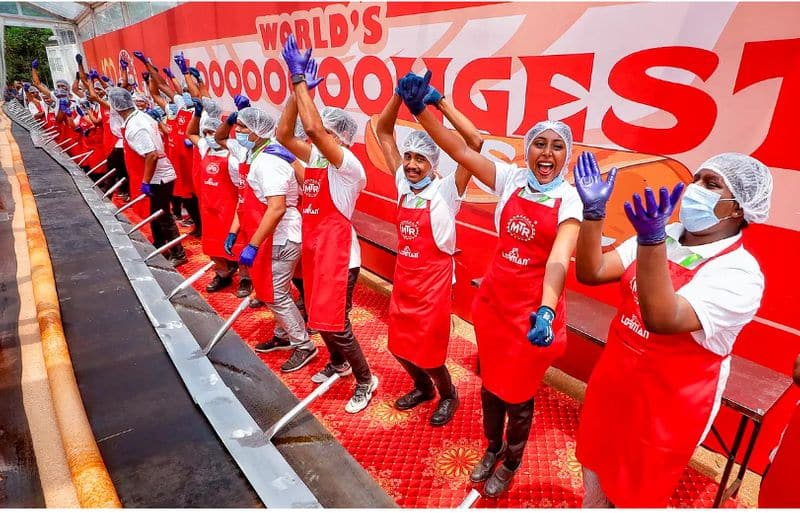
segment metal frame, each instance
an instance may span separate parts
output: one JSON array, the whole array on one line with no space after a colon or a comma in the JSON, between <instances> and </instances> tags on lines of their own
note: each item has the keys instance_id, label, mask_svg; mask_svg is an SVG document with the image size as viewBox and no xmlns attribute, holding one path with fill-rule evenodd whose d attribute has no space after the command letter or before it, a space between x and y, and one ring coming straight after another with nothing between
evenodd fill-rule
<instances>
[{"instance_id":1,"label":"metal frame","mask_svg":"<svg viewBox=\"0 0 800 513\"><path fill-rule=\"evenodd\" d=\"M724 450L728 455L727 460L712 507L717 509L726 500L737 495L747 470L748 465L754 449L756 441L759 435L762 423L745 415L742 415L733 443L729 451L716 428L712 426L711 431ZM747 447L744 453L741 465L733 482L729 484L729 479L749 422L747 421L752 421L753 425Z\"/></svg>"}]
</instances>

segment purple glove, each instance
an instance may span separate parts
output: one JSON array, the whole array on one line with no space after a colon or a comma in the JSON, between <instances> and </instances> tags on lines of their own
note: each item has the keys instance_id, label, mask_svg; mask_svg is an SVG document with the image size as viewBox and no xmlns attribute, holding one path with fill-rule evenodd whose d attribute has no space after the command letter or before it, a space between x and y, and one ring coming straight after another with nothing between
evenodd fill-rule
<instances>
[{"instance_id":1,"label":"purple glove","mask_svg":"<svg viewBox=\"0 0 800 513\"><path fill-rule=\"evenodd\" d=\"M69 106L69 100L65 98L63 98L59 100L59 110L63 112L67 115L71 115L72 114L71 110Z\"/></svg>"},{"instance_id":2,"label":"purple glove","mask_svg":"<svg viewBox=\"0 0 800 513\"><path fill-rule=\"evenodd\" d=\"M308 49L305 54L301 54L297 46L296 40L294 35L290 34L286 42L282 51L282 55L287 64L289 70L292 75L300 75L304 74L311 54L312 49Z\"/></svg>"},{"instance_id":3,"label":"purple glove","mask_svg":"<svg viewBox=\"0 0 800 513\"><path fill-rule=\"evenodd\" d=\"M101 80L106 83L110 83L112 82L110 78L104 75L100 77Z\"/></svg>"},{"instance_id":4,"label":"purple glove","mask_svg":"<svg viewBox=\"0 0 800 513\"><path fill-rule=\"evenodd\" d=\"M188 69L188 73L192 75L197 81L198 83L202 83L202 78L200 73L198 69L194 67L189 67Z\"/></svg>"},{"instance_id":5,"label":"purple glove","mask_svg":"<svg viewBox=\"0 0 800 513\"><path fill-rule=\"evenodd\" d=\"M38 59L34 59L31 64L31 68L34 69L38 69L39 64L39 60Z\"/></svg>"},{"instance_id":6,"label":"purple glove","mask_svg":"<svg viewBox=\"0 0 800 513\"><path fill-rule=\"evenodd\" d=\"M550 307L541 305L536 313L531 313L530 318L531 328L527 334L527 338L531 344L541 347L545 347L550 346L554 338L554 334L552 328L552 324L555 317L555 312Z\"/></svg>"},{"instance_id":7,"label":"purple glove","mask_svg":"<svg viewBox=\"0 0 800 513\"><path fill-rule=\"evenodd\" d=\"M23 88L25 92L28 92L30 90L31 84L27 82L23 82Z\"/></svg>"},{"instance_id":8,"label":"purple glove","mask_svg":"<svg viewBox=\"0 0 800 513\"><path fill-rule=\"evenodd\" d=\"M265 148L265 153L278 157L286 161L287 163L292 164L297 158L288 150L282 146L278 144L271 144Z\"/></svg>"},{"instance_id":9,"label":"purple glove","mask_svg":"<svg viewBox=\"0 0 800 513\"><path fill-rule=\"evenodd\" d=\"M126 61L124 57L119 59L121 69L126 71L127 73L127 69L129 64L127 60Z\"/></svg>"},{"instance_id":10,"label":"purple glove","mask_svg":"<svg viewBox=\"0 0 800 513\"><path fill-rule=\"evenodd\" d=\"M88 74L89 79L94 80L96 80L100 78L99 74L96 70L92 69L91 69Z\"/></svg>"},{"instance_id":11,"label":"purple glove","mask_svg":"<svg viewBox=\"0 0 800 513\"><path fill-rule=\"evenodd\" d=\"M184 139L183 143L186 148L193 148L193 144L190 139L186 138L187 139Z\"/></svg>"},{"instance_id":12,"label":"purple glove","mask_svg":"<svg viewBox=\"0 0 800 513\"><path fill-rule=\"evenodd\" d=\"M594 155L590 152L584 152L580 155L573 172L575 185L583 204L583 217L587 220L601 220L605 218L606 212L606 205L613 190L617 171L616 166L609 171L607 179L603 181L600 170Z\"/></svg>"},{"instance_id":13,"label":"purple glove","mask_svg":"<svg viewBox=\"0 0 800 513\"><path fill-rule=\"evenodd\" d=\"M251 106L250 101L246 96L239 94L234 97L234 102L237 110L241 110L244 108Z\"/></svg>"},{"instance_id":14,"label":"purple glove","mask_svg":"<svg viewBox=\"0 0 800 513\"><path fill-rule=\"evenodd\" d=\"M81 54L76 54L75 56L75 60L80 67L83 63L83 58Z\"/></svg>"},{"instance_id":15,"label":"purple glove","mask_svg":"<svg viewBox=\"0 0 800 513\"><path fill-rule=\"evenodd\" d=\"M194 116L200 118L202 115L203 110L203 106L202 101L193 98L194 112Z\"/></svg>"},{"instance_id":16,"label":"purple glove","mask_svg":"<svg viewBox=\"0 0 800 513\"><path fill-rule=\"evenodd\" d=\"M151 185L148 183L142 183L140 187L140 192L145 195L148 196L152 197Z\"/></svg>"},{"instance_id":17,"label":"purple glove","mask_svg":"<svg viewBox=\"0 0 800 513\"><path fill-rule=\"evenodd\" d=\"M80 116L82 117L85 115L83 111L80 106L76 106L75 109L76 113Z\"/></svg>"},{"instance_id":18,"label":"purple glove","mask_svg":"<svg viewBox=\"0 0 800 513\"><path fill-rule=\"evenodd\" d=\"M138 51L134 51L132 55L141 61L145 64L148 64L147 59L143 53L144 52Z\"/></svg>"},{"instance_id":19,"label":"purple glove","mask_svg":"<svg viewBox=\"0 0 800 513\"><path fill-rule=\"evenodd\" d=\"M633 208L629 202L625 202L624 207L626 215L636 231L638 243L645 246L656 245L664 242L666 238L665 226L679 200L684 187L684 183L678 183L670 194L665 186L660 188L660 201L657 205L652 188L645 188L646 208L642 204L641 196L635 192L633 196Z\"/></svg>"},{"instance_id":20,"label":"purple glove","mask_svg":"<svg viewBox=\"0 0 800 513\"><path fill-rule=\"evenodd\" d=\"M233 126L237 123L238 117L238 112L231 112L226 119L226 124L232 127Z\"/></svg>"},{"instance_id":21,"label":"purple glove","mask_svg":"<svg viewBox=\"0 0 800 513\"><path fill-rule=\"evenodd\" d=\"M247 266L252 267L258 251L258 248L250 244L248 244L242 251L239 258L239 263Z\"/></svg>"},{"instance_id":22,"label":"purple glove","mask_svg":"<svg viewBox=\"0 0 800 513\"><path fill-rule=\"evenodd\" d=\"M183 52L178 53L180 54L174 56L174 61L183 75L185 75L188 73L188 69Z\"/></svg>"},{"instance_id":23,"label":"purple glove","mask_svg":"<svg viewBox=\"0 0 800 513\"><path fill-rule=\"evenodd\" d=\"M175 78L174 74L171 71L169 67L163 67L162 70L168 78L173 79Z\"/></svg>"},{"instance_id":24,"label":"purple glove","mask_svg":"<svg viewBox=\"0 0 800 513\"><path fill-rule=\"evenodd\" d=\"M426 107L424 99L428 92L429 84L432 73L429 69L424 77L420 77L415 74L408 75L401 80L399 85L400 89L400 95L409 111L415 116L421 113Z\"/></svg>"},{"instance_id":25,"label":"purple glove","mask_svg":"<svg viewBox=\"0 0 800 513\"><path fill-rule=\"evenodd\" d=\"M306 82L308 90L312 90L320 83L324 80L325 77L317 78L317 74L318 66L316 60L310 57L306 66L305 70L305 74Z\"/></svg>"},{"instance_id":26,"label":"purple glove","mask_svg":"<svg viewBox=\"0 0 800 513\"><path fill-rule=\"evenodd\" d=\"M150 73L146 71L142 72L142 77L145 83L149 83L150 77Z\"/></svg>"}]
</instances>

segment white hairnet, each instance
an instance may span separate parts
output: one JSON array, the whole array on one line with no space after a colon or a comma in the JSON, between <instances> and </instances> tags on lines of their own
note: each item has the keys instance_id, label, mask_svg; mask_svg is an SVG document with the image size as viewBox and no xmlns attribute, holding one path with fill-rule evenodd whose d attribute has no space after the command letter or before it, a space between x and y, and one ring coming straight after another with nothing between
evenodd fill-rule
<instances>
[{"instance_id":1,"label":"white hairnet","mask_svg":"<svg viewBox=\"0 0 800 513\"><path fill-rule=\"evenodd\" d=\"M238 112L238 120L257 135L262 138L272 138L274 134L276 125L275 119L270 115L264 111L255 107L247 107Z\"/></svg>"},{"instance_id":2,"label":"white hairnet","mask_svg":"<svg viewBox=\"0 0 800 513\"><path fill-rule=\"evenodd\" d=\"M301 119L298 117L295 124L294 135L297 138L304 139L304 141L307 137L307 135L304 129Z\"/></svg>"},{"instance_id":3,"label":"white hairnet","mask_svg":"<svg viewBox=\"0 0 800 513\"><path fill-rule=\"evenodd\" d=\"M736 153L723 153L709 159L701 165L698 169L707 169L720 174L744 213L744 218L747 222L762 223L767 219L769 213L773 183L769 168L759 161L747 155Z\"/></svg>"},{"instance_id":4,"label":"white hairnet","mask_svg":"<svg viewBox=\"0 0 800 513\"><path fill-rule=\"evenodd\" d=\"M223 122L218 118L207 116L200 124L199 131L201 136L204 135L205 131L210 131L215 132Z\"/></svg>"},{"instance_id":5,"label":"white hairnet","mask_svg":"<svg viewBox=\"0 0 800 513\"><path fill-rule=\"evenodd\" d=\"M529 148L534 139L547 130L552 130L562 138L566 145L566 157L563 168L559 171L563 174L567 171L572 152L573 137L570 127L561 121L556 121L549 120L536 123L527 133L524 140L524 154L525 160L527 163Z\"/></svg>"},{"instance_id":6,"label":"white hairnet","mask_svg":"<svg viewBox=\"0 0 800 513\"><path fill-rule=\"evenodd\" d=\"M401 155L407 152L413 152L424 156L429 162L434 170L438 168L440 153L440 149L429 135L425 131L415 130L406 137L399 149Z\"/></svg>"},{"instance_id":7,"label":"white hairnet","mask_svg":"<svg viewBox=\"0 0 800 513\"><path fill-rule=\"evenodd\" d=\"M320 113L323 126L337 135L342 143L347 146L352 145L358 126L356 122L351 115L341 109L333 107L324 107Z\"/></svg>"},{"instance_id":8,"label":"white hairnet","mask_svg":"<svg viewBox=\"0 0 800 513\"><path fill-rule=\"evenodd\" d=\"M62 86L68 89L69 89L70 85L66 80L62 79L58 79L55 83L57 87L60 86Z\"/></svg>"},{"instance_id":9,"label":"white hairnet","mask_svg":"<svg viewBox=\"0 0 800 513\"><path fill-rule=\"evenodd\" d=\"M201 101L204 110L209 116L214 117L219 117L222 113L221 109L213 99L207 98L202 98Z\"/></svg>"},{"instance_id":10,"label":"white hairnet","mask_svg":"<svg viewBox=\"0 0 800 513\"><path fill-rule=\"evenodd\" d=\"M142 94L138 92L134 92L132 95L132 98L134 102L141 102L145 103L148 107L150 106L150 102L149 98Z\"/></svg>"},{"instance_id":11,"label":"white hairnet","mask_svg":"<svg viewBox=\"0 0 800 513\"><path fill-rule=\"evenodd\" d=\"M135 108L132 95L126 89L118 87L112 87L107 90L107 96L110 106L117 112Z\"/></svg>"}]
</instances>

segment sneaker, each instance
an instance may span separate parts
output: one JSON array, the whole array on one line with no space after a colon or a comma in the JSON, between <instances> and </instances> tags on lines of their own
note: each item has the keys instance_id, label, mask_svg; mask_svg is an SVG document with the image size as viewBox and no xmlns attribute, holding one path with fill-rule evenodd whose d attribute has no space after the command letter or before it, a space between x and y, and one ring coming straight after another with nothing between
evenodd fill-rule
<instances>
[{"instance_id":1,"label":"sneaker","mask_svg":"<svg viewBox=\"0 0 800 513\"><path fill-rule=\"evenodd\" d=\"M215 274L214 279L205 287L206 292L211 293L219 291L228 286L232 284L232 276L230 275L225 277Z\"/></svg>"},{"instance_id":2,"label":"sneaker","mask_svg":"<svg viewBox=\"0 0 800 513\"><path fill-rule=\"evenodd\" d=\"M335 368L332 363L328 362L324 368L312 376L311 381L320 384L324 382L336 373L338 373L341 378L352 374L352 369L349 363L345 362L344 366L340 369Z\"/></svg>"},{"instance_id":3,"label":"sneaker","mask_svg":"<svg viewBox=\"0 0 800 513\"><path fill-rule=\"evenodd\" d=\"M370 383L364 384L357 384L354 393L352 397L345 407L345 411L352 414L358 413L367 407L371 398L379 383L377 376L373 374Z\"/></svg>"},{"instance_id":4,"label":"sneaker","mask_svg":"<svg viewBox=\"0 0 800 513\"><path fill-rule=\"evenodd\" d=\"M180 221L181 226L185 227L189 227L194 226L194 221L189 217L185 218Z\"/></svg>"},{"instance_id":5,"label":"sneaker","mask_svg":"<svg viewBox=\"0 0 800 513\"><path fill-rule=\"evenodd\" d=\"M282 372L287 373L293 372L299 370L313 359L318 353L318 348L314 347L311 349L296 348L290 357L280 368Z\"/></svg>"},{"instance_id":6,"label":"sneaker","mask_svg":"<svg viewBox=\"0 0 800 513\"><path fill-rule=\"evenodd\" d=\"M272 339L266 342L260 343L255 346L255 351L262 353L267 353L278 350L292 350L291 342L287 339L283 339L273 335Z\"/></svg>"},{"instance_id":7,"label":"sneaker","mask_svg":"<svg viewBox=\"0 0 800 513\"><path fill-rule=\"evenodd\" d=\"M242 298L249 296L252 292L253 288L251 280L245 278L239 280L239 286L235 294L237 297Z\"/></svg>"}]
</instances>

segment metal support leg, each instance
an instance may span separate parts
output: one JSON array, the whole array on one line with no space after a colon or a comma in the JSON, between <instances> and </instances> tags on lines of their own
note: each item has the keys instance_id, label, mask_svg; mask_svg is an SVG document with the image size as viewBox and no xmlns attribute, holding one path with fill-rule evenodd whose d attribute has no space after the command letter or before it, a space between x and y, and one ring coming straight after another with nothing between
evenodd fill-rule
<instances>
[{"instance_id":1,"label":"metal support leg","mask_svg":"<svg viewBox=\"0 0 800 513\"><path fill-rule=\"evenodd\" d=\"M65 148L62 148L62 151L65 153L69 150L78 145L79 143L79 141L77 141Z\"/></svg>"},{"instance_id":2,"label":"metal support leg","mask_svg":"<svg viewBox=\"0 0 800 513\"><path fill-rule=\"evenodd\" d=\"M82 166L85 160L86 161L89 157L94 151L95 150L90 150L92 151L87 152L77 163L78 166Z\"/></svg>"},{"instance_id":3,"label":"metal support leg","mask_svg":"<svg viewBox=\"0 0 800 513\"><path fill-rule=\"evenodd\" d=\"M133 227L126 233L129 235L138 230L150 222L154 220L164 213L163 209L160 209L155 212L141 221Z\"/></svg>"},{"instance_id":4,"label":"metal support leg","mask_svg":"<svg viewBox=\"0 0 800 513\"><path fill-rule=\"evenodd\" d=\"M167 299L171 299L176 294L181 291L189 287L194 283L214 266L214 262L210 261L204 266L189 277L180 284L167 295Z\"/></svg>"},{"instance_id":5,"label":"metal support leg","mask_svg":"<svg viewBox=\"0 0 800 513\"><path fill-rule=\"evenodd\" d=\"M144 258L145 263L150 259L163 252L170 249L178 244L190 235L188 233L179 236L160 247L156 249Z\"/></svg>"},{"instance_id":6,"label":"metal support leg","mask_svg":"<svg viewBox=\"0 0 800 513\"><path fill-rule=\"evenodd\" d=\"M56 147L62 147L62 145L66 144L72 141L74 139L70 138L66 139L66 140L56 144Z\"/></svg>"},{"instance_id":7,"label":"metal support leg","mask_svg":"<svg viewBox=\"0 0 800 513\"><path fill-rule=\"evenodd\" d=\"M106 164L107 160L108 159L104 159L104 160L91 169L89 170L87 174L91 174L92 173L103 165Z\"/></svg>"},{"instance_id":8,"label":"metal support leg","mask_svg":"<svg viewBox=\"0 0 800 513\"><path fill-rule=\"evenodd\" d=\"M88 151L80 154L76 154L75 156L70 157L70 160L76 161L77 159L82 158L91 154L95 150L90 150Z\"/></svg>"},{"instance_id":9,"label":"metal support leg","mask_svg":"<svg viewBox=\"0 0 800 513\"><path fill-rule=\"evenodd\" d=\"M114 213L115 216L121 213L137 203L142 201L148 197L147 195L141 194L135 198L122 206L116 211Z\"/></svg>"},{"instance_id":10,"label":"metal support leg","mask_svg":"<svg viewBox=\"0 0 800 513\"><path fill-rule=\"evenodd\" d=\"M718 508L722 502L728 483L731 472L748 422L748 418L743 415L736 433L728 458L712 508Z\"/></svg>"},{"instance_id":11,"label":"metal support leg","mask_svg":"<svg viewBox=\"0 0 800 513\"><path fill-rule=\"evenodd\" d=\"M215 346L222 338L239 316L249 307L250 297L245 297L236 309L214 336L211 341L203 351L204 356L208 356Z\"/></svg>"},{"instance_id":12,"label":"metal support leg","mask_svg":"<svg viewBox=\"0 0 800 513\"><path fill-rule=\"evenodd\" d=\"M749 442L746 450L744 454L742 463L738 473L736 481L734 482L735 486L731 493L731 497L736 497L741 486L745 474L761 428L761 423L753 420L753 426Z\"/></svg>"},{"instance_id":13,"label":"metal support leg","mask_svg":"<svg viewBox=\"0 0 800 513\"><path fill-rule=\"evenodd\" d=\"M481 496L480 492L476 489L473 488L465 498L462 502L456 509L470 509L477 501Z\"/></svg>"},{"instance_id":14,"label":"metal support leg","mask_svg":"<svg viewBox=\"0 0 800 513\"><path fill-rule=\"evenodd\" d=\"M309 404L329 390L334 383L340 379L339 373L334 373L331 377L321 384L305 398L296 405L265 432L265 436L270 441L275 435L280 430L302 411L304 411Z\"/></svg>"},{"instance_id":15,"label":"metal support leg","mask_svg":"<svg viewBox=\"0 0 800 513\"><path fill-rule=\"evenodd\" d=\"M96 181L93 183L92 187L96 187L102 182L109 177L117 170L113 169L112 169Z\"/></svg>"},{"instance_id":16,"label":"metal support leg","mask_svg":"<svg viewBox=\"0 0 800 513\"><path fill-rule=\"evenodd\" d=\"M127 179L128 178L123 178L114 184L102 197L104 199L112 195L116 190L120 188Z\"/></svg>"}]
</instances>

